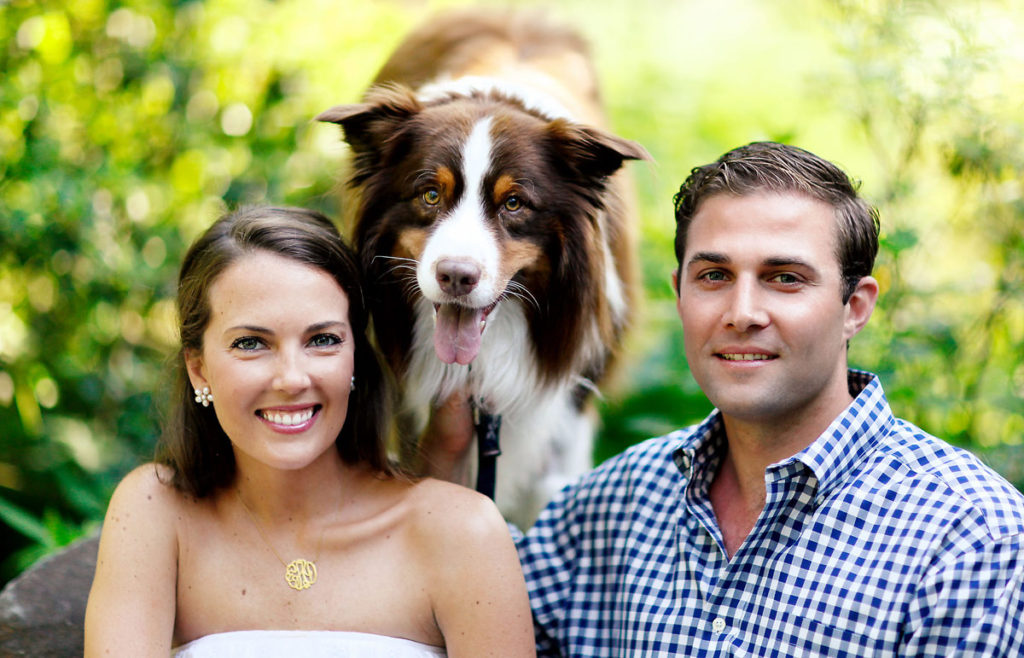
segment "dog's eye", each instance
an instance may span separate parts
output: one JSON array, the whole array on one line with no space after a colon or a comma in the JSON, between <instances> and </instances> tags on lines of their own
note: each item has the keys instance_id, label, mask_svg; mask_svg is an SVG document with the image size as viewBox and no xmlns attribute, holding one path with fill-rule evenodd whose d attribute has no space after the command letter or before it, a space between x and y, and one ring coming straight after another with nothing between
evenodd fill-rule
<instances>
[{"instance_id":1,"label":"dog's eye","mask_svg":"<svg viewBox=\"0 0 1024 658\"><path fill-rule=\"evenodd\" d=\"M515 196L509 196L505 201L503 205L505 209L511 212L518 211L522 207L522 203L519 197Z\"/></svg>"},{"instance_id":2,"label":"dog's eye","mask_svg":"<svg viewBox=\"0 0 1024 658\"><path fill-rule=\"evenodd\" d=\"M423 192L421 196L422 200L428 205L432 206L436 205L440 202L441 198L439 191L435 188L429 188Z\"/></svg>"}]
</instances>

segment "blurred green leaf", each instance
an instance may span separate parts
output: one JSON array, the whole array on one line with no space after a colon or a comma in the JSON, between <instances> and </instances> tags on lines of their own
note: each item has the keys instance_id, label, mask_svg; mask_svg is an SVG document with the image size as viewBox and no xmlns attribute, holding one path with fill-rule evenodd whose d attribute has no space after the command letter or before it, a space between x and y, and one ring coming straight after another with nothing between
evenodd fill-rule
<instances>
[{"instance_id":1,"label":"blurred green leaf","mask_svg":"<svg viewBox=\"0 0 1024 658\"><path fill-rule=\"evenodd\" d=\"M8 525L39 544L49 548L53 546L51 533L46 524L35 518L32 514L5 500L0 497L0 518Z\"/></svg>"}]
</instances>

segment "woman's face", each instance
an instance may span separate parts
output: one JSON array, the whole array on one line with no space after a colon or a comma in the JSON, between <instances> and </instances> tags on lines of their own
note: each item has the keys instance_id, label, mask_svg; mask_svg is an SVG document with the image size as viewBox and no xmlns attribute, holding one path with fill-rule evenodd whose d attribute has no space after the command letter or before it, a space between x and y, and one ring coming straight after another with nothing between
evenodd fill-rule
<instances>
[{"instance_id":1,"label":"woman's face","mask_svg":"<svg viewBox=\"0 0 1024 658\"><path fill-rule=\"evenodd\" d=\"M214 397L212 408L233 445L240 468L250 459L273 468L288 470L302 469L325 455L336 458L334 443L345 421L354 365L354 343L349 322L347 296L332 277L321 270L267 251L257 251L234 262L213 282L208 291L210 319L204 333L202 350L188 352L186 358L191 384L197 388L209 387Z\"/></svg>"}]
</instances>

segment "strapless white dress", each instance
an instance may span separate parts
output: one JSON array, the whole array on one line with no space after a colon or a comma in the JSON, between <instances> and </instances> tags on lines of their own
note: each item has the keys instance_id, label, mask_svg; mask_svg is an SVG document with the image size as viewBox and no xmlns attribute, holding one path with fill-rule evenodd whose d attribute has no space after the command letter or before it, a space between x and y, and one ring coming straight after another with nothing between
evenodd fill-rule
<instances>
[{"instance_id":1,"label":"strapless white dress","mask_svg":"<svg viewBox=\"0 0 1024 658\"><path fill-rule=\"evenodd\" d=\"M392 658L437 658L447 656L445 649L404 639L367 633L338 631L247 630L211 634L180 646L172 651L172 658Z\"/></svg>"}]
</instances>

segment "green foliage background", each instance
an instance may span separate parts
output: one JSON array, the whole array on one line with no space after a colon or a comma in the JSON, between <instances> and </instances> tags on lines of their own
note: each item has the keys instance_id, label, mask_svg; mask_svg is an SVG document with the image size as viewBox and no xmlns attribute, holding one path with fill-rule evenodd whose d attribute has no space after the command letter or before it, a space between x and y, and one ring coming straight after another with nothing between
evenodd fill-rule
<instances>
[{"instance_id":1,"label":"green foliage background","mask_svg":"<svg viewBox=\"0 0 1024 658\"><path fill-rule=\"evenodd\" d=\"M172 285L183 248L226 207L263 200L311 206L340 218L334 191L343 154L336 127L313 124L310 118L333 104L355 101L405 30L453 2L344 0L78 0L0 1L0 584L40 556L96 528L113 486L125 471L152 455L168 355L174 342ZM897 414L982 455L1019 487L1024 486L1024 362L1024 227L1024 8L1015 1L849 0L567 0L544 3L549 13L575 24L591 41L615 132L645 144L658 164L631 165L640 195L646 304L619 387L604 399L599 460L635 442L701 418L709 409L686 369L667 276L673 267L671 196L690 169L739 144L766 138L792 142L836 161L863 180L863 192L882 209L883 244L876 272L884 293L874 319L853 344L852 363L880 373Z\"/></svg>"}]
</instances>

